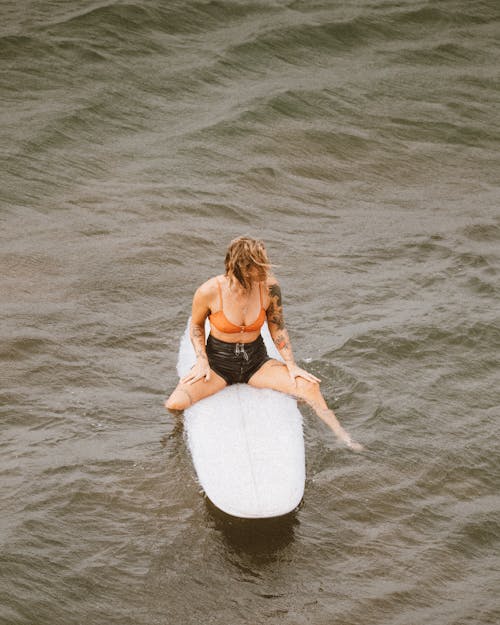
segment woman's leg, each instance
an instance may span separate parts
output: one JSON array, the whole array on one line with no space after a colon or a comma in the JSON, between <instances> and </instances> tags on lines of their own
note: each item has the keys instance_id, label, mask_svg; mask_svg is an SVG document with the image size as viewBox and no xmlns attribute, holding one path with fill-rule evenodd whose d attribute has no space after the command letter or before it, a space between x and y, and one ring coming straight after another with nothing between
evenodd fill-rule
<instances>
[{"instance_id":1,"label":"woman's leg","mask_svg":"<svg viewBox=\"0 0 500 625\"><path fill-rule=\"evenodd\" d=\"M269 360L249 379L249 385L259 388L268 388L294 396L298 399L306 401L316 413L332 430L337 437L348 446L356 450L363 448L359 444L354 442L346 431L341 426L334 413L328 406L321 393L319 384L300 377L295 378L295 383L291 380L287 366L276 360Z\"/></svg>"},{"instance_id":2,"label":"woman's leg","mask_svg":"<svg viewBox=\"0 0 500 625\"><path fill-rule=\"evenodd\" d=\"M210 380L200 379L191 384L179 382L176 388L165 402L165 407L170 411L176 413L181 412L201 399L210 396L223 389L227 384L223 378L212 370L211 371Z\"/></svg>"}]
</instances>

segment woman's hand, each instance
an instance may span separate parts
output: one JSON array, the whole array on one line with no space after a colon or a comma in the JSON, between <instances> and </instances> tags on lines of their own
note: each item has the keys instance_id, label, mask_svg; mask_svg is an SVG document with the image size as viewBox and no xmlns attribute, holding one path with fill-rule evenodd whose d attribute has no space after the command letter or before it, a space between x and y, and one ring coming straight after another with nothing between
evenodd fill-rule
<instances>
[{"instance_id":1,"label":"woman's hand","mask_svg":"<svg viewBox=\"0 0 500 625\"><path fill-rule=\"evenodd\" d=\"M352 439L351 439L350 435L346 433L345 436L341 436L340 438L345 445L352 450L358 452L360 452L364 450L364 446L357 442Z\"/></svg>"},{"instance_id":2,"label":"woman's hand","mask_svg":"<svg viewBox=\"0 0 500 625\"><path fill-rule=\"evenodd\" d=\"M360 452L364 450L364 446L361 444L355 441L351 441L348 445L348 447L352 450L356 452Z\"/></svg>"},{"instance_id":3,"label":"woman's hand","mask_svg":"<svg viewBox=\"0 0 500 625\"><path fill-rule=\"evenodd\" d=\"M181 383L187 383L192 384L197 381L203 378L205 381L209 381L211 377L211 370L207 358L199 358L195 364L191 369L189 373L181 379Z\"/></svg>"},{"instance_id":4,"label":"woman's hand","mask_svg":"<svg viewBox=\"0 0 500 625\"><path fill-rule=\"evenodd\" d=\"M303 369L299 367L294 363L286 363L291 380L294 385L296 384L296 378L300 377L314 383L318 384L322 381L312 374Z\"/></svg>"}]
</instances>

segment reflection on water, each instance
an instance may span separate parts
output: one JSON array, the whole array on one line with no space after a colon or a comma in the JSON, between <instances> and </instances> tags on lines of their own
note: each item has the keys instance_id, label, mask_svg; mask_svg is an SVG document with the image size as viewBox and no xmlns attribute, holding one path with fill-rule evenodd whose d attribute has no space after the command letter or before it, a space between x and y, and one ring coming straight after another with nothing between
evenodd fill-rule
<instances>
[{"instance_id":1,"label":"reflection on water","mask_svg":"<svg viewBox=\"0 0 500 625\"><path fill-rule=\"evenodd\" d=\"M162 447L166 447L170 441L175 441L177 445L182 439L184 432L184 423L182 417L175 417L174 425L170 431L166 433L160 438L160 442Z\"/></svg>"},{"instance_id":2,"label":"reflection on water","mask_svg":"<svg viewBox=\"0 0 500 625\"><path fill-rule=\"evenodd\" d=\"M284 516L265 519L242 519L228 515L216 507L210 500L206 497L206 510L213 522L216 529L224 538L230 548L235 551L253 557L262 563L273 560L283 549L290 545L294 539L295 528L298 523L296 510Z\"/></svg>"}]
</instances>

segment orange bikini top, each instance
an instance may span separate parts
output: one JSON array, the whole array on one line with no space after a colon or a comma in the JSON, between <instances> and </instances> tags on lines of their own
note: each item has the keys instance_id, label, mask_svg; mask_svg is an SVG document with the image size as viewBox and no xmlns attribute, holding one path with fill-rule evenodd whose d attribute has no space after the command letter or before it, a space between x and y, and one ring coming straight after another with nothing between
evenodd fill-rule
<instances>
[{"instance_id":1,"label":"orange bikini top","mask_svg":"<svg viewBox=\"0 0 500 625\"><path fill-rule=\"evenodd\" d=\"M258 317L252 324L245 326L240 326L235 324L228 320L223 311L222 292L220 281L217 279L220 303L220 310L214 313L209 316L210 323L221 332L226 333L231 333L254 332L260 330L266 318L266 312L262 305L262 295L261 286L259 283L259 289L261 309Z\"/></svg>"}]
</instances>

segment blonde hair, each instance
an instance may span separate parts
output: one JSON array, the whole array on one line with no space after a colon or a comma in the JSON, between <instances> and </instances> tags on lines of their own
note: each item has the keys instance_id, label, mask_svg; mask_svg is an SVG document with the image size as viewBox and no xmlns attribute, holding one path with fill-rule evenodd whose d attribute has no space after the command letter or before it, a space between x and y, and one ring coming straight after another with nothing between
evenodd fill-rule
<instances>
[{"instance_id":1,"label":"blonde hair","mask_svg":"<svg viewBox=\"0 0 500 625\"><path fill-rule=\"evenodd\" d=\"M247 275L250 270L254 268L258 269L258 275L259 281L264 281L267 277L271 269L271 267L263 241L245 236L240 236L230 242L225 259L225 265L226 275L231 279L235 279L246 289L251 288L251 283Z\"/></svg>"}]
</instances>

